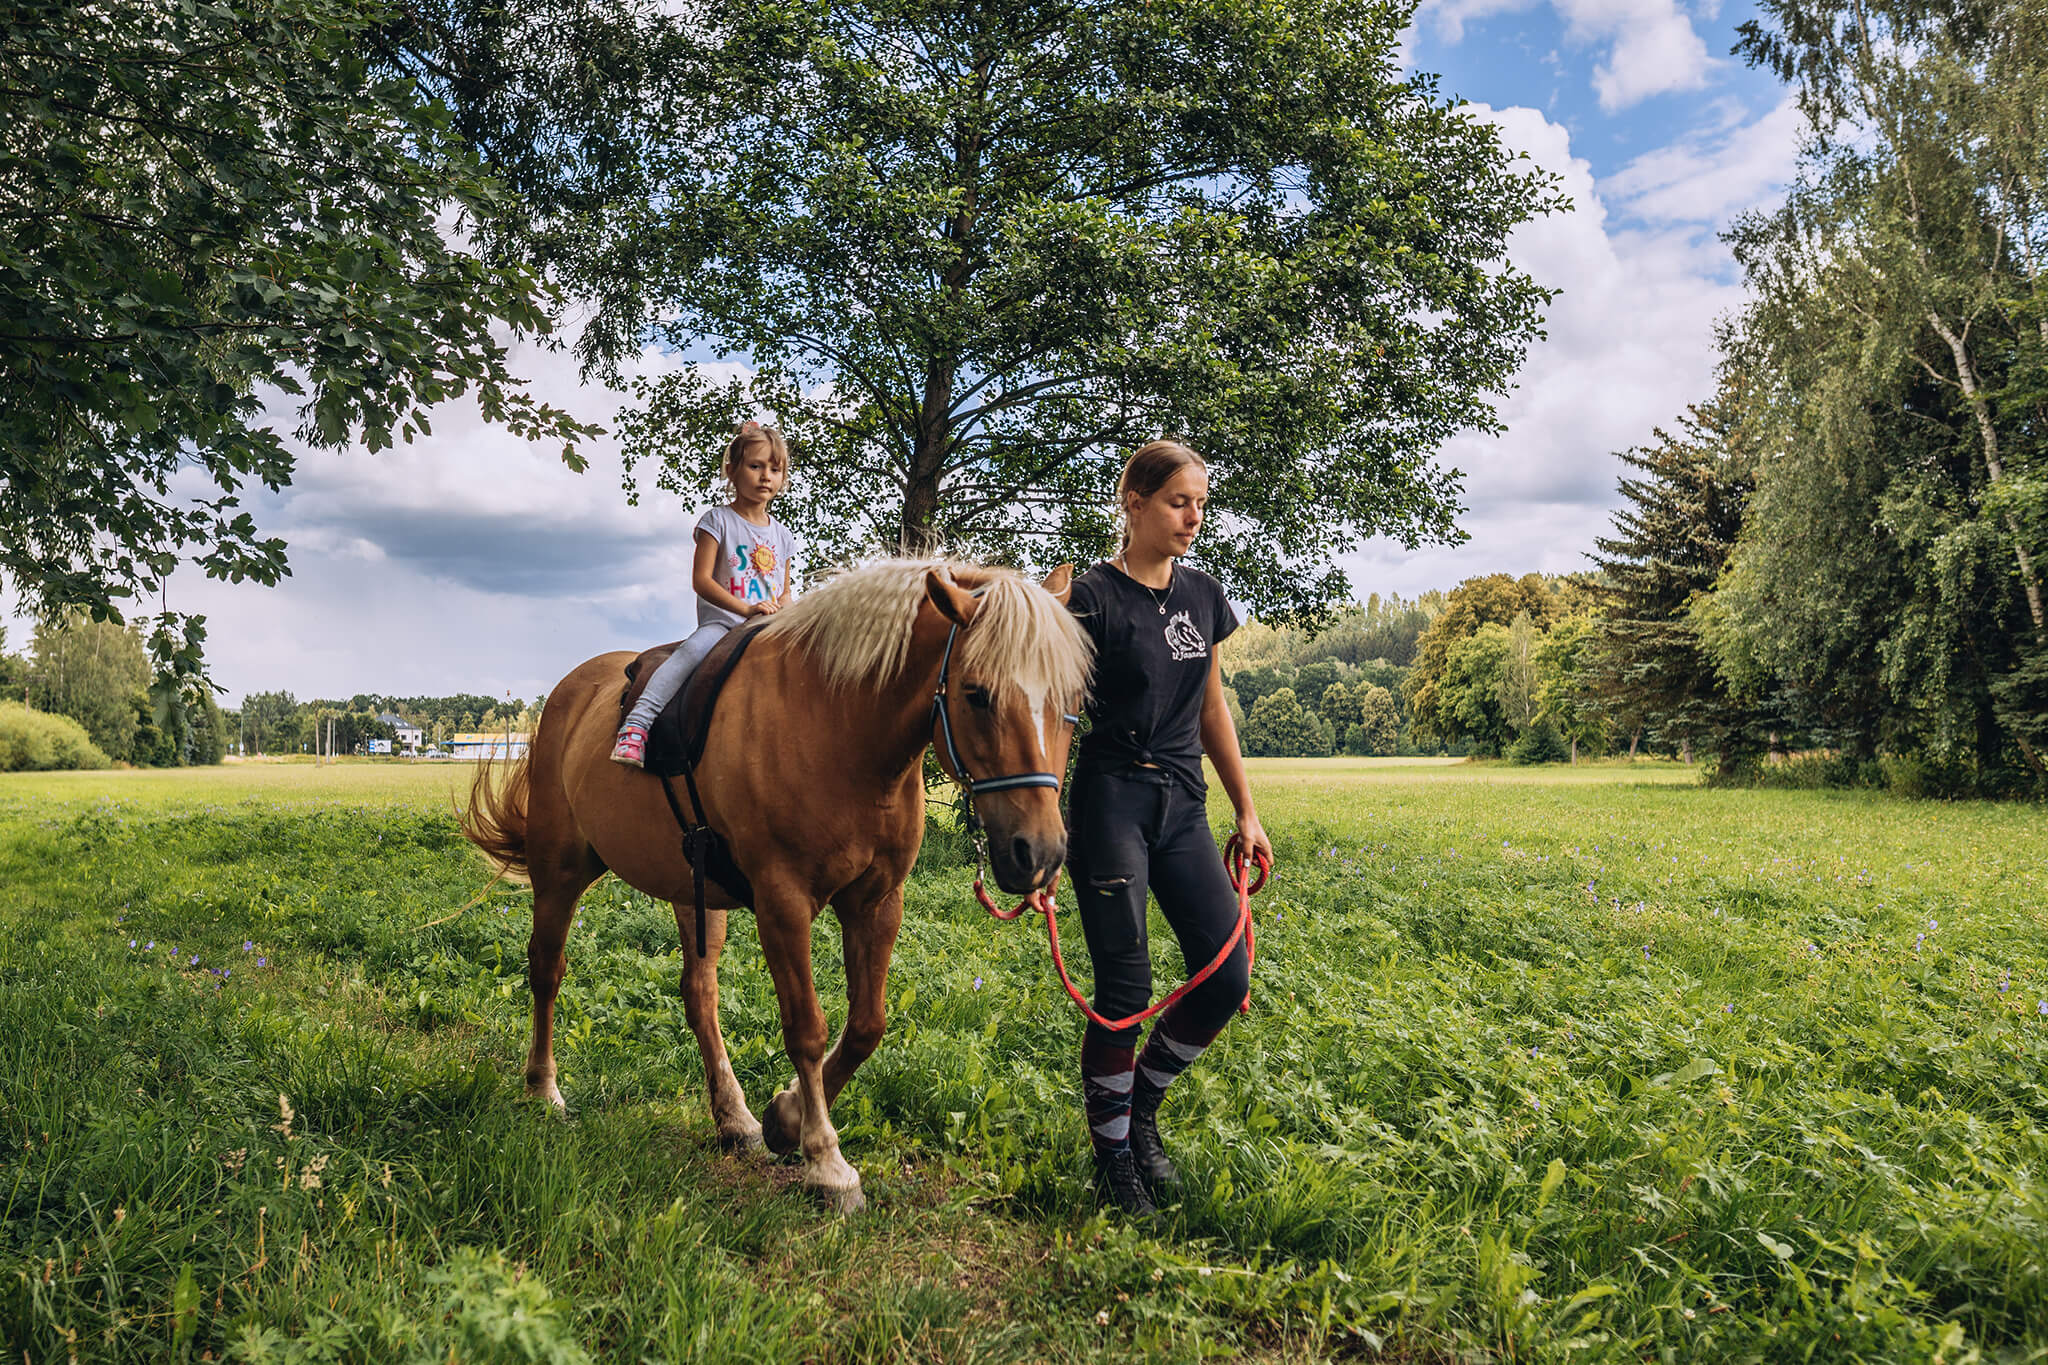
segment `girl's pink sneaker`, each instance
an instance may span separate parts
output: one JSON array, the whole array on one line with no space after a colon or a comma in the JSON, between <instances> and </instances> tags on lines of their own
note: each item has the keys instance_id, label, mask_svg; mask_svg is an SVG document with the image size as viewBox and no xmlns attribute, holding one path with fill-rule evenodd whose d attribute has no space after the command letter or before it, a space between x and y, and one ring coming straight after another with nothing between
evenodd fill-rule
<instances>
[{"instance_id":1,"label":"girl's pink sneaker","mask_svg":"<svg viewBox=\"0 0 2048 1365\"><path fill-rule=\"evenodd\" d=\"M611 757L612 761L636 769L644 768L647 733L636 726L628 726L618 731Z\"/></svg>"}]
</instances>

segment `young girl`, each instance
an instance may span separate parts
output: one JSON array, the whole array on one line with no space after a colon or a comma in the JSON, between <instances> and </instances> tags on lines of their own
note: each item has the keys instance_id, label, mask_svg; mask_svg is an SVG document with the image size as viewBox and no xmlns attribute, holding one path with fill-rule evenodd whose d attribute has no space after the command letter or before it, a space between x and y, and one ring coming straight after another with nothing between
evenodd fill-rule
<instances>
[{"instance_id":1,"label":"young girl","mask_svg":"<svg viewBox=\"0 0 2048 1365\"><path fill-rule=\"evenodd\" d=\"M1209 492L1203 458L1182 443L1160 440L1139 448L1124 468L1118 491L1126 523L1122 550L1113 560L1095 565L1074 580L1069 603L1096 646L1095 678L1087 711L1093 726L1082 742L1071 794L1068 863L1095 975L1097 1012L1113 1019L1137 1013L1152 999L1145 910L1148 884L1176 936L1191 974L1212 960L1235 929L1239 903L1208 824L1202 756L1208 754L1235 809L1238 833L1247 853L1271 858L1271 846L1256 814L1214 649L1238 626L1234 612L1216 579L1180 563L1201 526ZM1158 1018L1141 1054L1135 1051L1137 1027L1113 1033L1090 1022L1082 1046L1083 1090L1101 1197L1128 1213L1150 1213L1179 1180L1160 1140L1155 1116L1168 1086L1213 1040L1236 1012L1248 986L1249 956L1242 942L1214 975Z\"/></svg>"},{"instance_id":2,"label":"young girl","mask_svg":"<svg viewBox=\"0 0 2048 1365\"><path fill-rule=\"evenodd\" d=\"M735 493L730 505L709 509L696 524L692 582L698 598L698 627L654 673L618 732L611 759L633 768L644 766L648 727L725 633L751 616L774 613L789 600L793 538L769 513L769 503L785 487L788 471L788 449L779 431L748 420L726 449L724 472Z\"/></svg>"}]
</instances>

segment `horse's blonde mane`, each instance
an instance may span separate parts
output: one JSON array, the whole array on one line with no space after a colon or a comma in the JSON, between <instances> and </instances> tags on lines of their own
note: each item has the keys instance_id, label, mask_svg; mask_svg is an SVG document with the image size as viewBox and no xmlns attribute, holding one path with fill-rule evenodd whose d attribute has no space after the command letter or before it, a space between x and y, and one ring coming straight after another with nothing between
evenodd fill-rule
<instances>
[{"instance_id":1,"label":"horse's blonde mane","mask_svg":"<svg viewBox=\"0 0 2048 1365\"><path fill-rule=\"evenodd\" d=\"M843 571L777 614L762 633L782 637L803 651L833 688L892 680L904 669L928 571L972 570L983 577L980 608L955 645L955 667L999 691L1015 686L1029 695L1057 697L1065 704L1077 701L1086 691L1092 662L1090 641L1066 608L1036 583L1013 571L930 559L883 559Z\"/></svg>"}]
</instances>

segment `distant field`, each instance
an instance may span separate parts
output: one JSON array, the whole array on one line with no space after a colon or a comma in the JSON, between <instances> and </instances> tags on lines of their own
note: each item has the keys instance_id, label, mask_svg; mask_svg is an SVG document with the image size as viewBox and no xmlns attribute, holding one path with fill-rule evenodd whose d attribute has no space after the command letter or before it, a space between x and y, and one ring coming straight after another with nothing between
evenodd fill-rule
<instances>
[{"instance_id":1,"label":"distant field","mask_svg":"<svg viewBox=\"0 0 2048 1365\"><path fill-rule=\"evenodd\" d=\"M0 774L0 813L34 803L53 803L72 808L103 802L154 807L249 802L276 804L351 802L443 809L459 787L464 793L475 766L469 763L350 760L318 765L308 760L253 760L204 768Z\"/></svg>"},{"instance_id":2,"label":"distant field","mask_svg":"<svg viewBox=\"0 0 2048 1365\"><path fill-rule=\"evenodd\" d=\"M1150 1233L1102 1220L1089 1201L1075 1066L1079 1021L1050 975L1041 929L987 921L940 844L911 883L887 1040L834 1110L872 1206L853 1220L816 1212L785 1168L717 1152L674 982L680 965L671 911L608 880L592 890L573 936L558 1052L573 1120L558 1122L518 1097L526 1024L524 898L504 887L440 926L489 880L447 812L467 765L248 764L209 771L0 776L0 1340L35 1361L278 1360L1076 1360L1163 1358L1619 1361L2039 1359L2048 1352L2048 869L2048 818L2039 807L1911 803L1863 794L1707 791L1672 763L1532 769L1405 760L1263 760L1252 770L1282 861L1261 911L1254 1007L1168 1100L1165 1123L1191 1184L1169 1227ZM722 981L735 1067L756 1105L787 1076L766 971L743 918ZM838 1014L835 929L818 928L820 984Z\"/></svg>"}]
</instances>

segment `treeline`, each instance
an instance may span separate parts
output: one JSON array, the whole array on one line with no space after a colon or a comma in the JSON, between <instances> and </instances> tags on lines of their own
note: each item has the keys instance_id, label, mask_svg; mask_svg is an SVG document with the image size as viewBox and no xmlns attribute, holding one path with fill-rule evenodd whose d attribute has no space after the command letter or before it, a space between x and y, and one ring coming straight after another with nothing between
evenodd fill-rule
<instances>
[{"instance_id":1,"label":"treeline","mask_svg":"<svg viewBox=\"0 0 2048 1365\"><path fill-rule=\"evenodd\" d=\"M537 723L546 697L537 697L530 703L515 698L497 699L471 693L437 697L358 694L348 698L299 701L288 690L246 694L239 709L228 713L241 751L253 755L319 752L331 737L335 752L353 752L371 739L397 740L397 727L379 717L393 714L421 729L423 745L442 744L458 733L505 730L529 733Z\"/></svg>"},{"instance_id":2,"label":"treeline","mask_svg":"<svg viewBox=\"0 0 2048 1365\"><path fill-rule=\"evenodd\" d=\"M1522 762L1564 762L1625 748L1681 752L1686 744L1677 732L1645 731L1641 719L1608 704L1592 650L1599 596L1584 580L1531 574L1520 577L1494 573L1409 601L1376 598L1344 614L1322 635L1249 624L1223 645L1226 681L1246 754L1257 756L1443 754L1510 758ZM1363 658L1360 641L1380 651Z\"/></svg>"},{"instance_id":3,"label":"treeline","mask_svg":"<svg viewBox=\"0 0 2048 1365\"><path fill-rule=\"evenodd\" d=\"M2048 123L2039 116L2048 73L2048 11L2037 4L1868 1L1852 9L1765 0L1742 40L1747 56L1793 82L1813 135L1785 205L1741 219L1728 235L1748 283L1748 305L1724 327L1721 391L1648 447L1629 453L1628 508L1600 550L1603 646L1612 708L1707 748L1722 779L1887 785L1930 794L2004 794L2048 789L2048 635L2040 567L2048 549Z\"/></svg>"},{"instance_id":4,"label":"treeline","mask_svg":"<svg viewBox=\"0 0 2048 1365\"><path fill-rule=\"evenodd\" d=\"M441 744L457 733L504 730L531 732L545 702L467 694L424 696L359 694L346 698L300 701L286 691L248 693L239 709L221 709L210 687L196 680L170 678L153 669L139 626L96 621L75 614L35 625L28 654L9 653L5 627L0 625L0 706L13 705L0 713L0 771L36 768L103 767L116 763L163 767L219 763L229 753L277 755L321 751L331 738L335 752L354 753L372 739L396 740L396 727L379 717L394 715L421 728L423 744Z\"/></svg>"},{"instance_id":5,"label":"treeline","mask_svg":"<svg viewBox=\"0 0 2048 1365\"><path fill-rule=\"evenodd\" d=\"M1385 755L1416 751L1407 733L1398 691L1421 634L1443 606L1443 593L1431 592L1415 600L1371 595L1365 604L1342 609L1324 630L1312 636L1297 627L1276 627L1254 620L1246 622L1221 648L1228 700L1244 752L1253 756Z\"/></svg>"},{"instance_id":6,"label":"treeline","mask_svg":"<svg viewBox=\"0 0 2048 1365\"><path fill-rule=\"evenodd\" d=\"M195 679L164 676L153 670L139 626L91 620L76 612L36 624L28 656L7 652L5 627L0 625L0 701L15 702L0 730L0 768L99 767L115 762L164 767L218 763L227 751L230 724L207 686ZM77 725L87 743L83 748L65 729L49 725L54 716Z\"/></svg>"}]
</instances>

